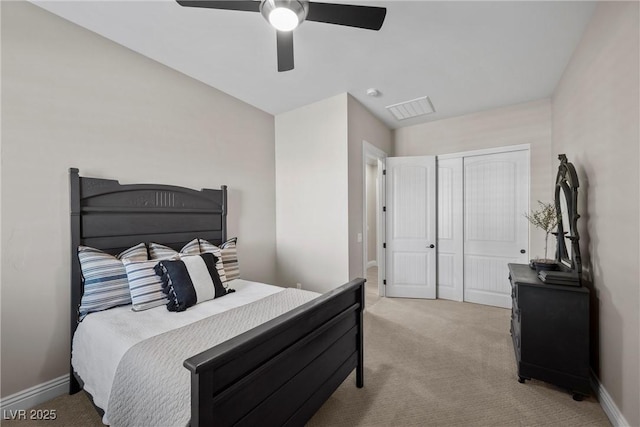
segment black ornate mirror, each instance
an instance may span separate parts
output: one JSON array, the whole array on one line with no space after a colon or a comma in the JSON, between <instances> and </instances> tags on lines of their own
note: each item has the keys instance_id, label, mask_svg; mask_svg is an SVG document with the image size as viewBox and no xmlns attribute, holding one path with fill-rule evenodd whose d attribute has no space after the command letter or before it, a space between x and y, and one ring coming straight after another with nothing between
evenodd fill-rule
<instances>
[{"instance_id":1,"label":"black ornate mirror","mask_svg":"<svg viewBox=\"0 0 640 427\"><path fill-rule=\"evenodd\" d=\"M557 246L556 259L562 270L575 273L579 279L582 270L581 259L579 244L579 233L577 227L577 221L580 216L577 211L578 188L579 186L577 175L574 167L572 163L568 161L565 153L558 156L560 163L556 179L555 192L555 206L559 217L556 236L557 238Z\"/></svg>"}]
</instances>

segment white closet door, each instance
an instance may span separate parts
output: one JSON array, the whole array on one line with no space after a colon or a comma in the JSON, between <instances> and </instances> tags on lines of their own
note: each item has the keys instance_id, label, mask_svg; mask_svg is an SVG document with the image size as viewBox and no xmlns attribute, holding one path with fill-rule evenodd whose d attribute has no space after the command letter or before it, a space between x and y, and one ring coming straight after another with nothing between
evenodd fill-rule
<instances>
[{"instance_id":1,"label":"white closet door","mask_svg":"<svg viewBox=\"0 0 640 427\"><path fill-rule=\"evenodd\" d=\"M437 159L438 171L438 220L437 281L437 292L438 298L459 301L463 301L463 186L462 181L463 157L444 159Z\"/></svg>"},{"instance_id":2,"label":"white closet door","mask_svg":"<svg viewBox=\"0 0 640 427\"><path fill-rule=\"evenodd\" d=\"M529 255L520 253L528 248L528 224L523 214L528 211L529 187L529 158L528 151L511 151L513 152L464 157L464 300L507 308L511 307L511 292L508 276L507 263L526 263Z\"/></svg>"},{"instance_id":3,"label":"white closet door","mask_svg":"<svg viewBox=\"0 0 640 427\"><path fill-rule=\"evenodd\" d=\"M386 238L386 296L391 297L426 298L436 298L436 165L434 156L421 156L419 157L399 157L386 159Z\"/></svg>"}]
</instances>

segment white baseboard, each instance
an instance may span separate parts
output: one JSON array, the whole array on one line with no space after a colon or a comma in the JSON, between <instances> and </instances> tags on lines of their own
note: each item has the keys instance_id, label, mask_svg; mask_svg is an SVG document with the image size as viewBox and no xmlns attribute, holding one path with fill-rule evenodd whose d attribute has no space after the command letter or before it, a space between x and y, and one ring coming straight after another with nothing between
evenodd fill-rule
<instances>
[{"instance_id":1,"label":"white baseboard","mask_svg":"<svg viewBox=\"0 0 640 427\"><path fill-rule=\"evenodd\" d=\"M69 375L64 375L54 379L6 397L2 399L0 404L2 413L10 411L21 410L28 409L64 394L68 392L69 386Z\"/></svg>"},{"instance_id":2,"label":"white baseboard","mask_svg":"<svg viewBox=\"0 0 640 427\"><path fill-rule=\"evenodd\" d=\"M611 396L600 382L597 376L591 371L591 384L592 388L596 393L599 402L609 420L614 427L626 427L630 426L629 422L625 418L618 408Z\"/></svg>"},{"instance_id":3,"label":"white baseboard","mask_svg":"<svg viewBox=\"0 0 640 427\"><path fill-rule=\"evenodd\" d=\"M373 267L377 267L378 265L377 261L375 260L371 260L373 261L368 261L367 264L367 269Z\"/></svg>"}]
</instances>

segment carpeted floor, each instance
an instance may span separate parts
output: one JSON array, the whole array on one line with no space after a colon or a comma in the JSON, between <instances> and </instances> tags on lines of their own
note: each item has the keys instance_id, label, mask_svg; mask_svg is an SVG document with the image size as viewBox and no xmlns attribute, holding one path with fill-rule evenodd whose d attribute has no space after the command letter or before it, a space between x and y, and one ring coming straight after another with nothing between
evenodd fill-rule
<instances>
[{"instance_id":1,"label":"carpeted floor","mask_svg":"<svg viewBox=\"0 0 640 427\"><path fill-rule=\"evenodd\" d=\"M516 379L515 362L509 330L509 310L478 305L440 300L420 300L381 298L377 296L374 271L368 273L367 304L365 315L365 387L357 389L353 375L346 380L309 422L308 426L574 426L610 426L608 419L593 396L577 403L567 391L534 380L521 385ZM39 423L27 421L3 421L2 426L101 426L100 419L84 394L80 393L73 396L61 396L38 407L57 410L57 420Z\"/></svg>"}]
</instances>

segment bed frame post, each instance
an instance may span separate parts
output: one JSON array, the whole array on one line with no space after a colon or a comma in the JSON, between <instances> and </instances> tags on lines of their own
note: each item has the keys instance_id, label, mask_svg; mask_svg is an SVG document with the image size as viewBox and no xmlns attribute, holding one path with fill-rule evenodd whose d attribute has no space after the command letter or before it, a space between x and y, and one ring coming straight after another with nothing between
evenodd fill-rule
<instances>
[{"instance_id":1,"label":"bed frame post","mask_svg":"<svg viewBox=\"0 0 640 427\"><path fill-rule=\"evenodd\" d=\"M81 299L81 277L79 261L77 255L77 248L80 242L80 183L79 170L76 168L69 168L70 180L70 210L71 244L70 252L71 260L71 278L70 276L71 290L70 325L70 354L71 356L72 341L78 322L78 309ZM74 394L80 391L81 387L74 374L70 359L70 371L69 394Z\"/></svg>"},{"instance_id":2,"label":"bed frame post","mask_svg":"<svg viewBox=\"0 0 640 427\"><path fill-rule=\"evenodd\" d=\"M357 336L358 358L356 370L356 386L361 389L364 385L364 340L363 333L364 331L363 316L365 305L365 288L366 279L361 284L358 291L358 295L360 306L358 309L357 314L358 334Z\"/></svg>"},{"instance_id":3,"label":"bed frame post","mask_svg":"<svg viewBox=\"0 0 640 427\"><path fill-rule=\"evenodd\" d=\"M213 394L213 390L212 385L214 380L212 371L206 371L202 373L191 372L191 415L190 426L209 426L214 424L214 420L211 411L206 410L210 398Z\"/></svg>"},{"instance_id":4,"label":"bed frame post","mask_svg":"<svg viewBox=\"0 0 640 427\"><path fill-rule=\"evenodd\" d=\"M227 240L227 213L228 209L227 200L227 188L226 184L221 186L222 194L222 237L221 241L224 242Z\"/></svg>"}]
</instances>

